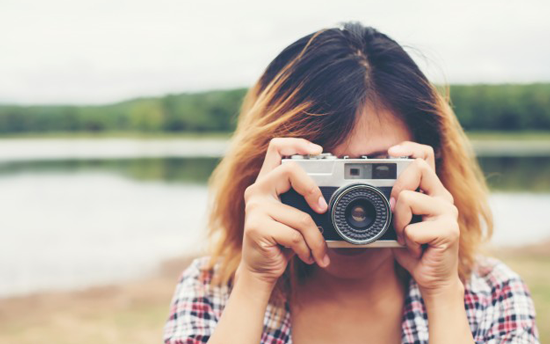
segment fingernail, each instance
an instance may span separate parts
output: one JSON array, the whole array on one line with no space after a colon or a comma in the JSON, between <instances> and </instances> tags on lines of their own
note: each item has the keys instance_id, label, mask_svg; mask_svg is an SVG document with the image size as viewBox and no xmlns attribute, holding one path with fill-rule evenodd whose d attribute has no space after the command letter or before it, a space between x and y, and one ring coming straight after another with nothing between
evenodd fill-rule
<instances>
[{"instance_id":1,"label":"fingernail","mask_svg":"<svg viewBox=\"0 0 550 344\"><path fill-rule=\"evenodd\" d=\"M398 149L400 149L402 147L399 143L398 145L395 145L389 148L389 150Z\"/></svg>"},{"instance_id":2,"label":"fingernail","mask_svg":"<svg viewBox=\"0 0 550 344\"><path fill-rule=\"evenodd\" d=\"M322 146L318 145L314 143L311 143L309 144L311 148L312 149L317 151L318 150L322 151Z\"/></svg>"},{"instance_id":3,"label":"fingernail","mask_svg":"<svg viewBox=\"0 0 550 344\"><path fill-rule=\"evenodd\" d=\"M329 265L330 264L330 260L327 254L326 253L322 260L323 267L325 267Z\"/></svg>"},{"instance_id":4,"label":"fingernail","mask_svg":"<svg viewBox=\"0 0 550 344\"><path fill-rule=\"evenodd\" d=\"M318 202L318 203L320 210L325 210L327 206L327 204L323 196L320 196Z\"/></svg>"},{"instance_id":5,"label":"fingernail","mask_svg":"<svg viewBox=\"0 0 550 344\"><path fill-rule=\"evenodd\" d=\"M393 212L394 208L396 202L394 197L390 197L390 202L389 200L391 210L392 210Z\"/></svg>"}]
</instances>

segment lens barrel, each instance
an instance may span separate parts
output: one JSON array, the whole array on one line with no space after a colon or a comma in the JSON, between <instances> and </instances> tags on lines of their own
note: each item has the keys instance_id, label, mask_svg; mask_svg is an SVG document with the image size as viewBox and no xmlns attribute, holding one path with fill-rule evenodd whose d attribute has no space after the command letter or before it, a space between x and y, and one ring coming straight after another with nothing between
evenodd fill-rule
<instances>
[{"instance_id":1,"label":"lens barrel","mask_svg":"<svg viewBox=\"0 0 550 344\"><path fill-rule=\"evenodd\" d=\"M391 224L391 209L388 201L382 192L375 187L368 184L353 184L344 186L337 190L330 199L330 215L332 223L336 231L344 240L353 244L367 244L375 241L383 235Z\"/></svg>"}]
</instances>

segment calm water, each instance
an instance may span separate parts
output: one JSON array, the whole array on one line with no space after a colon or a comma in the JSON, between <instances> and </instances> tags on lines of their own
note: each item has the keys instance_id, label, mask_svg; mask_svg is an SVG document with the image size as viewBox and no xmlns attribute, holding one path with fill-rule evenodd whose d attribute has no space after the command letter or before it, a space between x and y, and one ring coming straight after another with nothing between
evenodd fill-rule
<instances>
[{"instance_id":1,"label":"calm water","mask_svg":"<svg viewBox=\"0 0 550 344\"><path fill-rule=\"evenodd\" d=\"M0 162L0 274L0 296L24 294L40 290L57 289L68 289L138 278L154 272L161 262L171 257L198 252L204 247L207 193L205 181L219 160L215 158L180 157L162 158L154 154L147 158L95 158L77 159L73 156L65 159L21 160ZM490 199L496 221L494 245L519 245L537 242L550 237L550 225L544 216L550 209L550 157L487 157L480 160L493 191Z\"/></svg>"}]
</instances>

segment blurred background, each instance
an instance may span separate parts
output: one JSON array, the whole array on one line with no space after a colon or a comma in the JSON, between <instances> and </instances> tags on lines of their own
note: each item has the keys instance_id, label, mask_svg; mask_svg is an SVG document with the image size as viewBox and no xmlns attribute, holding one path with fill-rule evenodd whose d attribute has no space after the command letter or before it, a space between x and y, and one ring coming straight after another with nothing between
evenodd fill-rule
<instances>
[{"instance_id":1,"label":"blurred background","mask_svg":"<svg viewBox=\"0 0 550 344\"><path fill-rule=\"evenodd\" d=\"M486 251L504 260L526 280L535 300L542 342L550 343L550 222L550 101L550 44L550 3L546 1L351 1L199 1L137 0L129 1L83 0L17 1L1 0L0 11L0 343L33 343L45 339L53 343L152 343L161 341L163 326L177 278L191 258L204 253L207 190L205 181L224 153L234 127L242 97L272 59L289 44L308 33L352 19L377 28L405 46L433 82L439 85L449 84L454 110L473 143L491 190L490 203L495 215L495 234Z\"/></svg>"}]
</instances>

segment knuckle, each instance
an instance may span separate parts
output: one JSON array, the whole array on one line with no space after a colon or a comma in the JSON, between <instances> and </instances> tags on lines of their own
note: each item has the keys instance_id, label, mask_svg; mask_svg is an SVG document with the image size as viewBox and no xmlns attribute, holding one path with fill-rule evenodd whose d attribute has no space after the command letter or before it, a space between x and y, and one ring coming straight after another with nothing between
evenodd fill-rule
<instances>
[{"instance_id":1,"label":"knuckle","mask_svg":"<svg viewBox=\"0 0 550 344\"><path fill-rule=\"evenodd\" d=\"M450 211L454 219L458 218L459 212L458 207L453 204L449 204Z\"/></svg>"},{"instance_id":2,"label":"knuckle","mask_svg":"<svg viewBox=\"0 0 550 344\"><path fill-rule=\"evenodd\" d=\"M319 253L325 253L325 250L326 246L325 241L321 233L319 231L319 235L313 240L312 239L313 242L311 243L312 249Z\"/></svg>"},{"instance_id":3,"label":"knuckle","mask_svg":"<svg viewBox=\"0 0 550 344\"><path fill-rule=\"evenodd\" d=\"M460 235L460 228L457 222L455 221L450 221L450 224L448 225L449 237L451 239L454 241L456 241L459 239Z\"/></svg>"},{"instance_id":4,"label":"knuckle","mask_svg":"<svg viewBox=\"0 0 550 344\"><path fill-rule=\"evenodd\" d=\"M252 236L258 233L259 227L259 221L254 217L248 216L246 220L245 227L245 234Z\"/></svg>"},{"instance_id":5,"label":"knuckle","mask_svg":"<svg viewBox=\"0 0 550 344\"><path fill-rule=\"evenodd\" d=\"M313 183L309 185L308 185L306 189L306 195L303 196L314 196L318 194L319 189L317 185Z\"/></svg>"},{"instance_id":6,"label":"knuckle","mask_svg":"<svg viewBox=\"0 0 550 344\"><path fill-rule=\"evenodd\" d=\"M307 145L311 143L312 142L304 138L299 138L299 140L300 144Z\"/></svg>"},{"instance_id":7,"label":"knuckle","mask_svg":"<svg viewBox=\"0 0 550 344\"><path fill-rule=\"evenodd\" d=\"M302 235L297 231L296 231L292 234L291 241L293 245L298 245L302 240Z\"/></svg>"},{"instance_id":8,"label":"knuckle","mask_svg":"<svg viewBox=\"0 0 550 344\"><path fill-rule=\"evenodd\" d=\"M250 213L253 212L259 208L260 204L260 202L254 199L249 199L245 204L245 211L246 213Z\"/></svg>"},{"instance_id":9,"label":"knuckle","mask_svg":"<svg viewBox=\"0 0 550 344\"><path fill-rule=\"evenodd\" d=\"M299 224L301 228L306 228L312 225L313 224L313 220L310 214L304 213L299 220Z\"/></svg>"},{"instance_id":10,"label":"knuckle","mask_svg":"<svg viewBox=\"0 0 550 344\"><path fill-rule=\"evenodd\" d=\"M278 148L281 142L281 138L277 137L270 139L268 146L268 149L273 149Z\"/></svg>"},{"instance_id":11,"label":"knuckle","mask_svg":"<svg viewBox=\"0 0 550 344\"><path fill-rule=\"evenodd\" d=\"M257 227L253 226L255 227L247 227L247 230L245 230L245 236L247 236L249 238L254 238L258 237L259 232L257 228Z\"/></svg>"},{"instance_id":12,"label":"knuckle","mask_svg":"<svg viewBox=\"0 0 550 344\"><path fill-rule=\"evenodd\" d=\"M450 203L454 205L454 197L451 192L450 193L447 189L446 192L448 200L449 198Z\"/></svg>"},{"instance_id":13,"label":"knuckle","mask_svg":"<svg viewBox=\"0 0 550 344\"><path fill-rule=\"evenodd\" d=\"M430 167L426 160L425 160L421 158L416 158L414 163L416 164L417 168L424 172L429 170L430 168Z\"/></svg>"},{"instance_id":14,"label":"knuckle","mask_svg":"<svg viewBox=\"0 0 550 344\"><path fill-rule=\"evenodd\" d=\"M402 182L398 179L394 184L392 188L391 197L392 195L395 199L400 194L403 188L402 186Z\"/></svg>"},{"instance_id":15,"label":"knuckle","mask_svg":"<svg viewBox=\"0 0 550 344\"><path fill-rule=\"evenodd\" d=\"M411 225L407 225L403 227L402 233L403 237L409 237L412 229Z\"/></svg>"},{"instance_id":16,"label":"knuckle","mask_svg":"<svg viewBox=\"0 0 550 344\"><path fill-rule=\"evenodd\" d=\"M245 189L244 194L244 198L245 202L248 202L251 197L255 192L257 188L256 184L251 184Z\"/></svg>"},{"instance_id":17,"label":"knuckle","mask_svg":"<svg viewBox=\"0 0 550 344\"><path fill-rule=\"evenodd\" d=\"M407 204L411 202L414 196L414 192L410 190L402 190L399 195L399 199L403 202Z\"/></svg>"},{"instance_id":18,"label":"knuckle","mask_svg":"<svg viewBox=\"0 0 550 344\"><path fill-rule=\"evenodd\" d=\"M299 167L299 166L296 162L292 161L287 161L289 162L285 162L285 164L281 165L282 172L287 176L289 176L295 173L295 172Z\"/></svg>"},{"instance_id":19,"label":"knuckle","mask_svg":"<svg viewBox=\"0 0 550 344\"><path fill-rule=\"evenodd\" d=\"M426 145L426 153L428 157L433 157L435 156L434 149L432 146L428 145Z\"/></svg>"}]
</instances>

